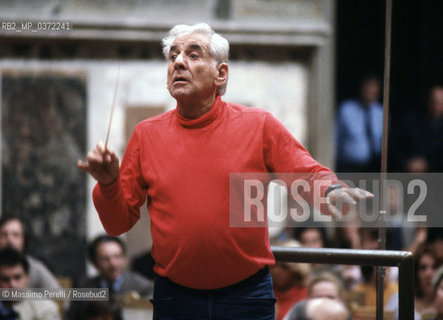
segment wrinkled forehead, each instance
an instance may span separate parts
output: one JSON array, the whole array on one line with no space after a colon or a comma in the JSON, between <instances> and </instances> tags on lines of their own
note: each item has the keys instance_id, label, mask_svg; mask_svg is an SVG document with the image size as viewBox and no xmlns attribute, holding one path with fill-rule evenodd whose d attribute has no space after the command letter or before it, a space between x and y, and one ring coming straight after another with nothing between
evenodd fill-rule
<instances>
[{"instance_id":1,"label":"wrinkled forehead","mask_svg":"<svg viewBox=\"0 0 443 320\"><path fill-rule=\"evenodd\" d=\"M171 45L170 51L178 50L182 50L191 48L200 49L202 52L210 54L210 41L209 36L198 33L193 33L179 36L175 39Z\"/></svg>"}]
</instances>

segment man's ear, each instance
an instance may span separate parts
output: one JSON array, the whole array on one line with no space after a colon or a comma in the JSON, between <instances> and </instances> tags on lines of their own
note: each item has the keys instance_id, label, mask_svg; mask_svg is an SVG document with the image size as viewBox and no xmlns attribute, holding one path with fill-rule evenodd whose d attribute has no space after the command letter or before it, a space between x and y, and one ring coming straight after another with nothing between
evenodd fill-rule
<instances>
[{"instance_id":1,"label":"man's ear","mask_svg":"<svg viewBox=\"0 0 443 320\"><path fill-rule=\"evenodd\" d=\"M216 67L217 73L215 79L215 83L217 87L221 87L222 86L227 82L228 78L229 69L227 64L225 63L221 63Z\"/></svg>"}]
</instances>

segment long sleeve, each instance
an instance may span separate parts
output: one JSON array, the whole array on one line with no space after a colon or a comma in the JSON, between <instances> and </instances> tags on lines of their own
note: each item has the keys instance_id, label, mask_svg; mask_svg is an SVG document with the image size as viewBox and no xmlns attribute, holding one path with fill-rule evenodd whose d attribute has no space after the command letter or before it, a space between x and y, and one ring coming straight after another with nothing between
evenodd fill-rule
<instances>
[{"instance_id":1,"label":"long sleeve","mask_svg":"<svg viewBox=\"0 0 443 320\"><path fill-rule=\"evenodd\" d=\"M139 139L136 129L129 142L121 165L119 178L111 185L105 186L98 184L94 187L93 196L94 204L99 214L100 219L107 233L111 235L119 235L129 230L137 221L140 217L140 208L146 200L147 187L142 175L139 157L140 153Z\"/></svg>"},{"instance_id":2,"label":"long sleeve","mask_svg":"<svg viewBox=\"0 0 443 320\"><path fill-rule=\"evenodd\" d=\"M331 185L340 182L336 176L331 170L317 162L309 153L292 135L276 118L269 114L266 120L264 128L264 159L267 167L270 172L275 172L277 177L281 177L287 183L288 189L295 180L305 180L309 185L309 191L302 194L302 197L315 206L319 202L319 197L323 197L327 188ZM326 204L318 207L323 212L328 213Z\"/></svg>"}]
</instances>

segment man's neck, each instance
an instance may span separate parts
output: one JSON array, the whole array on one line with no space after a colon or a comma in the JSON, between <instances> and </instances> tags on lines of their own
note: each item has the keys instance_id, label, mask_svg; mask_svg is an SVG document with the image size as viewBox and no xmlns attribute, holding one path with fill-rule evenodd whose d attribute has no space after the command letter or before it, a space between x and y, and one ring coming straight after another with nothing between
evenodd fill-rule
<instances>
[{"instance_id":1,"label":"man's neck","mask_svg":"<svg viewBox=\"0 0 443 320\"><path fill-rule=\"evenodd\" d=\"M193 100L189 101L177 101L177 108L179 113L184 117L190 119L197 119L205 114L210 111L216 99L217 98L212 96L202 101L201 100L197 101Z\"/></svg>"}]
</instances>

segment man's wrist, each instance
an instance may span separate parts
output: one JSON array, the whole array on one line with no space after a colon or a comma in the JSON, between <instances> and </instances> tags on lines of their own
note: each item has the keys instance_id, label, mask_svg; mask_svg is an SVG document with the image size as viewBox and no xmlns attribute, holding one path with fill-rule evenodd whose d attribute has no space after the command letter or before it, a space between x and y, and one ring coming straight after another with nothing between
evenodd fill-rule
<instances>
[{"instance_id":1,"label":"man's wrist","mask_svg":"<svg viewBox=\"0 0 443 320\"><path fill-rule=\"evenodd\" d=\"M335 183L337 184L333 184L330 186L329 187L325 192L325 197L327 197L328 193L329 193L334 190L337 189L343 188L343 185L339 183Z\"/></svg>"}]
</instances>

